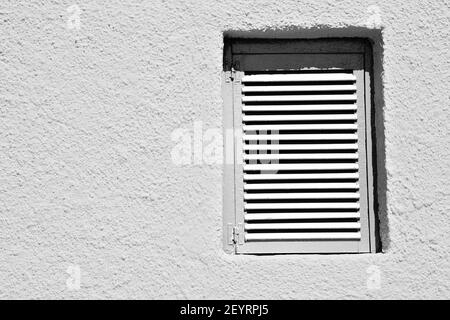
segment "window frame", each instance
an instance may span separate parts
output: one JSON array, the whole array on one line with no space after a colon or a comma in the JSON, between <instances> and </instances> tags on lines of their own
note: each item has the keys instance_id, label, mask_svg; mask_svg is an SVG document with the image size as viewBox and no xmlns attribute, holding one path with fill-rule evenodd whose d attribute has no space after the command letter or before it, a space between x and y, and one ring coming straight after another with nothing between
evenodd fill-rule
<instances>
[{"instance_id":1,"label":"window frame","mask_svg":"<svg viewBox=\"0 0 450 320\"><path fill-rule=\"evenodd\" d=\"M358 94L363 94L362 100L363 110L358 106L358 131L363 129L364 141L359 142L358 151L362 146L365 151L365 159L359 162L361 170L365 170L365 197L360 199L360 203L365 206L365 227L361 229L361 241L355 242L334 240L320 241L284 241L254 242L244 243L243 215L243 194L242 189L243 179L239 176L242 172L240 156L242 152L233 138L233 157L224 162L223 221L223 242L225 251L238 254L313 253L363 253L376 252L376 236L374 204L374 187L373 146L372 142L373 130L373 102L371 86L373 73L372 64L372 46L367 39L352 38L348 39L344 38L334 39L322 39L225 39L224 54L224 71L222 76L225 156L232 148L225 145L231 143L229 135L230 129L235 133L242 124L241 101L241 83L240 78L244 71L260 71L264 69L282 69L292 65L294 60L296 69L312 67L330 67L330 58L334 67L344 68L356 70L361 67L360 72L354 73L357 77ZM281 59L275 60L273 55L284 55ZM361 220L364 214L361 209ZM360 113L362 111L362 125ZM298 60L301 54L303 59Z\"/></svg>"}]
</instances>

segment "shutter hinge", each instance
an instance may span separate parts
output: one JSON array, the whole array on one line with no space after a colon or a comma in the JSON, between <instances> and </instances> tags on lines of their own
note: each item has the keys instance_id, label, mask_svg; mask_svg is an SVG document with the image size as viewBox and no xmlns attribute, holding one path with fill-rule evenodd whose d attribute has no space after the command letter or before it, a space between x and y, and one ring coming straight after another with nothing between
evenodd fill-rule
<instances>
[{"instance_id":1,"label":"shutter hinge","mask_svg":"<svg viewBox=\"0 0 450 320\"><path fill-rule=\"evenodd\" d=\"M235 72L233 68L231 71L227 71L226 74L226 81L227 83L232 82L234 81L235 77Z\"/></svg>"},{"instance_id":2,"label":"shutter hinge","mask_svg":"<svg viewBox=\"0 0 450 320\"><path fill-rule=\"evenodd\" d=\"M235 81L239 83L240 81L240 79L237 74L235 69L233 68L232 67L231 71L227 71L226 80L226 82L231 82Z\"/></svg>"},{"instance_id":3,"label":"shutter hinge","mask_svg":"<svg viewBox=\"0 0 450 320\"><path fill-rule=\"evenodd\" d=\"M243 244L244 236L243 231L242 224L238 224L238 226L232 226L230 232L230 236L229 243L232 244Z\"/></svg>"},{"instance_id":4,"label":"shutter hinge","mask_svg":"<svg viewBox=\"0 0 450 320\"><path fill-rule=\"evenodd\" d=\"M234 226L233 229L233 243L236 244L238 243L239 230L237 226Z\"/></svg>"}]
</instances>

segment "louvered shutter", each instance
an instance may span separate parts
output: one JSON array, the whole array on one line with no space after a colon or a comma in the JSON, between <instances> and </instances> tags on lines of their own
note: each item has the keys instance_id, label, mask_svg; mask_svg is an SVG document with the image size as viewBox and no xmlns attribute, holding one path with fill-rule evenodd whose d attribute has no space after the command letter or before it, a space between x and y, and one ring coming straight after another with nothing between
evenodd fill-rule
<instances>
[{"instance_id":1,"label":"louvered shutter","mask_svg":"<svg viewBox=\"0 0 450 320\"><path fill-rule=\"evenodd\" d=\"M234 127L239 140L235 147L234 182L235 217L234 236L237 253L298 253L370 252L370 213L368 199L366 99L365 73L359 66L358 60L355 64L344 59L345 68L334 68L332 57L329 62L319 59L321 66L330 64L329 68L311 68L264 70L247 70L233 72L233 87ZM246 61L252 68L262 60L254 57ZM279 64L280 56L266 56L267 61L275 61L275 67ZM282 63L294 59L292 55L284 55Z\"/></svg>"}]
</instances>

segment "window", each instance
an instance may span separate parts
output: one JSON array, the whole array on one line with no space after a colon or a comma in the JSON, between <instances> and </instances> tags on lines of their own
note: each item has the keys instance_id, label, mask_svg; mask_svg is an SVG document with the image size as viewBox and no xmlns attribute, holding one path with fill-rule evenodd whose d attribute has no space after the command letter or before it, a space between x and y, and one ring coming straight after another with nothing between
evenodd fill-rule
<instances>
[{"instance_id":1,"label":"window","mask_svg":"<svg viewBox=\"0 0 450 320\"><path fill-rule=\"evenodd\" d=\"M370 43L362 39L271 40L253 39L231 39L225 41L223 86L224 98L224 128L234 130L232 163L226 163L224 171L224 240L226 251L242 254L307 253L360 253L375 252L375 222L373 200L373 180L371 130L371 75L372 51Z\"/></svg>"}]
</instances>

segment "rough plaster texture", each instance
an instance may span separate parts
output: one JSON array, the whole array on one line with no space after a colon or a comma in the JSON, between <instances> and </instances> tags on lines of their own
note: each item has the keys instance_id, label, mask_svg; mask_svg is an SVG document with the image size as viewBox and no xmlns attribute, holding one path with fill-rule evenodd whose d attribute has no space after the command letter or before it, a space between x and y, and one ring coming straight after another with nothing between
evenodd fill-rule
<instances>
[{"instance_id":1,"label":"rough plaster texture","mask_svg":"<svg viewBox=\"0 0 450 320\"><path fill-rule=\"evenodd\" d=\"M352 0L261 1L235 0L207 1L40 1L1 1L0 17L0 298L450 298L449 215L449 5L448 1L377 1L382 24L376 31L365 28L375 8L367 9L375 2ZM378 133L381 160L380 219L384 253L360 255L233 256L223 253L221 234L222 200L222 167L217 165L174 166L170 158L171 134L176 127L193 128L193 121L203 121L205 128L222 128L221 68L224 31L228 34L272 37L347 36L374 36L378 47ZM81 267L81 288L72 292L66 287L67 269L71 264ZM68 7L75 3L81 8L81 30L67 28ZM381 289L370 290L366 284L370 265L379 266L381 273Z\"/></svg>"}]
</instances>

